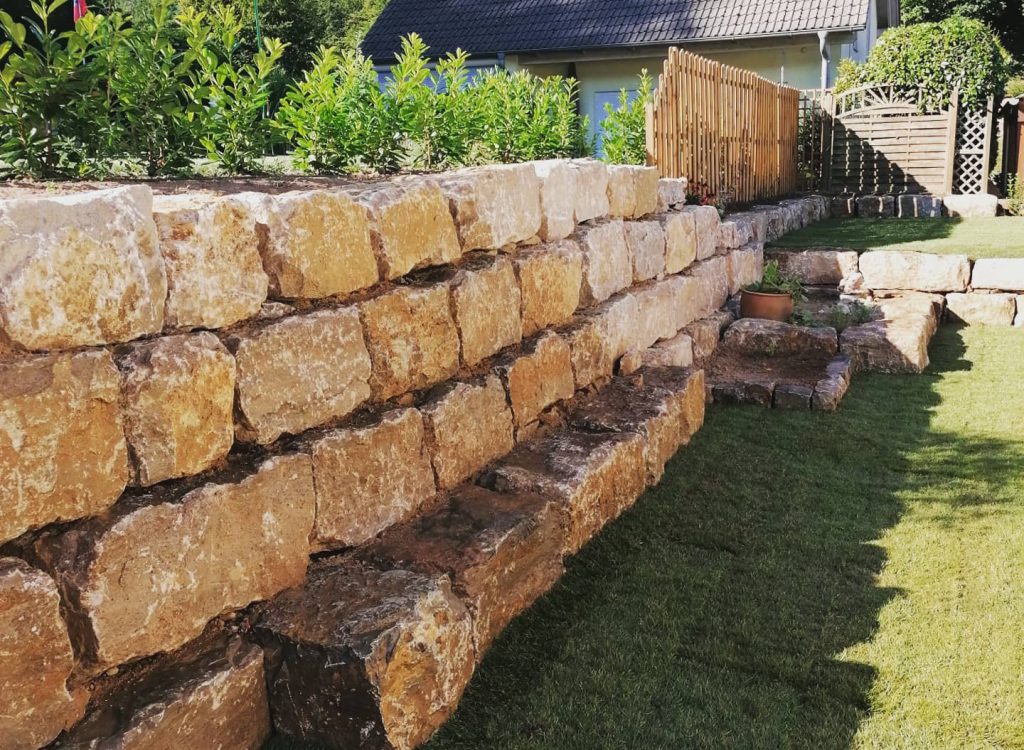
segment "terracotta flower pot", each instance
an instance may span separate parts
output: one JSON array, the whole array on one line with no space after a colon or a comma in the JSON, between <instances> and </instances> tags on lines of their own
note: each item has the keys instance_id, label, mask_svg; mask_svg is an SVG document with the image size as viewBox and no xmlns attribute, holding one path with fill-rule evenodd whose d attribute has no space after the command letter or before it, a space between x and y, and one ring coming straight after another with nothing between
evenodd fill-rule
<instances>
[{"instance_id":1,"label":"terracotta flower pot","mask_svg":"<svg viewBox=\"0 0 1024 750\"><path fill-rule=\"evenodd\" d=\"M742 290L740 312L742 318L758 318L785 322L789 321L794 312L794 302L791 294L784 294L757 292Z\"/></svg>"}]
</instances>

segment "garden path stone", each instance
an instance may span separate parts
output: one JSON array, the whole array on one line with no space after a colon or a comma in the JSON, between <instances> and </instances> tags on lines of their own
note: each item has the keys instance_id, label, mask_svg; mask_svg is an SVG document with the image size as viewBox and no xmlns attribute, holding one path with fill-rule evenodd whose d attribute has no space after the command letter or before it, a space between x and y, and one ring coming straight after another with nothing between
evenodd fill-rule
<instances>
[{"instance_id":1,"label":"garden path stone","mask_svg":"<svg viewBox=\"0 0 1024 750\"><path fill-rule=\"evenodd\" d=\"M796 279L805 285L824 285L837 286L845 279L858 271L858 255L857 251L832 248L811 248L806 250L798 251L782 250L778 249L765 251L769 260L777 261L783 274Z\"/></svg>"},{"instance_id":2,"label":"garden path stone","mask_svg":"<svg viewBox=\"0 0 1024 750\"><path fill-rule=\"evenodd\" d=\"M953 319L971 325L999 325L1008 326L1013 325L1016 308L1016 296L1012 294L988 293L952 293L946 296L946 305L949 316Z\"/></svg>"},{"instance_id":3,"label":"garden path stone","mask_svg":"<svg viewBox=\"0 0 1024 750\"><path fill-rule=\"evenodd\" d=\"M860 271L864 276L867 287L873 290L910 290L924 292L953 292L966 290L971 278L970 260L964 255L949 255L943 256L926 253L895 251L872 251L860 255Z\"/></svg>"}]
</instances>

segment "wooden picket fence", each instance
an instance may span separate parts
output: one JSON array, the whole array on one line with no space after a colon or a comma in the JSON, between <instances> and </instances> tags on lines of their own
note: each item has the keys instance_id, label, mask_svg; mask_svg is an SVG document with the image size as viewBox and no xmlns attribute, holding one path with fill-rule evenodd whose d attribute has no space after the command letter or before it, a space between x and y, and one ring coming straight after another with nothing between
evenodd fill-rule
<instances>
[{"instance_id":1,"label":"wooden picket fence","mask_svg":"<svg viewBox=\"0 0 1024 750\"><path fill-rule=\"evenodd\" d=\"M797 132L799 119L800 91L768 80L748 71L725 65L672 47L659 79L658 87L647 109L647 148L649 164L657 166L664 177L687 177L693 190L743 203L780 197L797 190Z\"/></svg>"}]
</instances>

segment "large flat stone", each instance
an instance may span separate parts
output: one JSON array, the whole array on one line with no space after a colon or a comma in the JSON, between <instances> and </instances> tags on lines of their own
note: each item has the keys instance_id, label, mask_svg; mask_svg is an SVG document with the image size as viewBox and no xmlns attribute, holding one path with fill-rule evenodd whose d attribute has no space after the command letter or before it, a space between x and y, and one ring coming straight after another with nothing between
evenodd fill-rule
<instances>
[{"instance_id":1,"label":"large flat stone","mask_svg":"<svg viewBox=\"0 0 1024 750\"><path fill-rule=\"evenodd\" d=\"M721 221L717 230L717 246L719 250L733 250L741 247L753 241L753 229L749 220L742 216L738 218L731 215Z\"/></svg>"},{"instance_id":2,"label":"large flat stone","mask_svg":"<svg viewBox=\"0 0 1024 750\"><path fill-rule=\"evenodd\" d=\"M746 355L766 357L783 357L800 354L820 354L826 356L834 356L838 348L837 334L834 328L809 328L776 321L749 318L739 320L732 324L724 334L723 345L733 351Z\"/></svg>"},{"instance_id":3,"label":"large flat stone","mask_svg":"<svg viewBox=\"0 0 1024 750\"><path fill-rule=\"evenodd\" d=\"M983 194L975 195L948 195L943 198L945 212L948 216L962 218L995 217L998 213L998 199L995 195Z\"/></svg>"},{"instance_id":4,"label":"large flat stone","mask_svg":"<svg viewBox=\"0 0 1024 750\"><path fill-rule=\"evenodd\" d=\"M653 282L627 292L637 300L637 320L632 334L624 347L628 351L641 351L650 347L662 339L673 338L682 327L678 315L679 310L678 299L680 291L678 279L666 279L659 282Z\"/></svg>"},{"instance_id":5,"label":"large flat stone","mask_svg":"<svg viewBox=\"0 0 1024 750\"><path fill-rule=\"evenodd\" d=\"M376 398L384 400L415 390L426 388L452 377L458 369L460 346L458 330L451 314L448 283L424 286L401 287L362 304L361 313L367 346L372 364L371 389Z\"/></svg>"},{"instance_id":6,"label":"large flat stone","mask_svg":"<svg viewBox=\"0 0 1024 750\"><path fill-rule=\"evenodd\" d=\"M452 581L455 592L467 605L473 617L475 649L478 661L493 641L515 616L527 608L556 582L562 574L563 520L558 504L540 495L499 494L470 484L454 491L444 504L409 522L393 528L362 554L383 567L396 567L434 576L445 573Z\"/></svg>"},{"instance_id":7,"label":"large flat stone","mask_svg":"<svg viewBox=\"0 0 1024 750\"><path fill-rule=\"evenodd\" d=\"M665 273L670 274L677 274L685 270L696 260L698 247L696 219L694 212L676 212L660 217L661 222L665 235L666 244Z\"/></svg>"},{"instance_id":8,"label":"large flat stone","mask_svg":"<svg viewBox=\"0 0 1024 750\"><path fill-rule=\"evenodd\" d=\"M544 242L555 242L571 236L575 230L576 224L575 215L578 171L569 161L556 159L534 162L532 163L541 184L541 209L542 219L539 234Z\"/></svg>"},{"instance_id":9,"label":"large flat stone","mask_svg":"<svg viewBox=\"0 0 1024 750\"><path fill-rule=\"evenodd\" d=\"M559 401L571 398L575 391L570 346L564 338L553 332L548 332L524 346L524 350L496 368L505 385L517 428L522 429L537 420L545 409Z\"/></svg>"},{"instance_id":10,"label":"large flat stone","mask_svg":"<svg viewBox=\"0 0 1024 750\"><path fill-rule=\"evenodd\" d=\"M659 221L631 221L624 224L626 242L633 268L633 282L640 282L653 279L665 273L666 243L665 233Z\"/></svg>"},{"instance_id":11,"label":"large flat stone","mask_svg":"<svg viewBox=\"0 0 1024 750\"><path fill-rule=\"evenodd\" d=\"M580 228L577 238L583 253L583 282L581 299L586 304L592 304L604 301L617 292L631 286L633 278L633 270L626 241L622 220L611 220Z\"/></svg>"},{"instance_id":12,"label":"large flat stone","mask_svg":"<svg viewBox=\"0 0 1024 750\"><path fill-rule=\"evenodd\" d=\"M734 295L747 286L760 281L763 275L764 259L763 246L759 243L752 243L731 251L726 256L730 294Z\"/></svg>"},{"instance_id":13,"label":"large flat stone","mask_svg":"<svg viewBox=\"0 0 1024 750\"><path fill-rule=\"evenodd\" d=\"M859 266L867 287L873 290L914 290L928 292L946 292L966 290L971 278L970 260L964 255L949 255L943 256L926 253L894 251L873 251L861 254Z\"/></svg>"},{"instance_id":14,"label":"large flat stone","mask_svg":"<svg viewBox=\"0 0 1024 750\"><path fill-rule=\"evenodd\" d=\"M364 343L358 310L355 306L284 318L231 336L225 342L235 356L237 367L237 406L240 417L237 434L240 439L265 444L273 442L284 434L296 434L347 415L370 397L371 358Z\"/></svg>"},{"instance_id":15,"label":"large flat stone","mask_svg":"<svg viewBox=\"0 0 1024 750\"><path fill-rule=\"evenodd\" d=\"M66 685L73 666L73 656L68 634L60 613L60 600L57 588L50 577L19 560L0 557L0 692L3 696L3 709L0 713L0 744L8 750L33 750L47 744L76 719L80 711Z\"/></svg>"},{"instance_id":16,"label":"large flat stone","mask_svg":"<svg viewBox=\"0 0 1024 750\"><path fill-rule=\"evenodd\" d=\"M464 251L499 249L507 245L525 241L539 235L542 223L541 197L541 182L531 164L511 164L469 168L439 178L439 184L449 201Z\"/></svg>"},{"instance_id":17,"label":"large flat stone","mask_svg":"<svg viewBox=\"0 0 1024 750\"><path fill-rule=\"evenodd\" d=\"M163 327L167 282L152 214L152 193L148 187L132 186L59 197L38 197L0 201L0 331L16 346L28 350L53 350L123 342L160 332Z\"/></svg>"},{"instance_id":18,"label":"large flat stone","mask_svg":"<svg viewBox=\"0 0 1024 750\"><path fill-rule=\"evenodd\" d=\"M684 213L692 215L694 219L697 245L696 260L705 260L715 255L717 251L720 216L717 209L713 206L687 206L683 209Z\"/></svg>"},{"instance_id":19,"label":"large flat stone","mask_svg":"<svg viewBox=\"0 0 1024 750\"><path fill-rule=\"evenodd\" d=\"M472 366L508 346L519 343L522 339L522 300L512 261L503 256L484 255L468 258L451 283L452 309L461 340L462 363L467 366Z\"/></svg>"},{"instance_id":20,"label":"large flat stone","mask_svg":"<svg viewBox=\"0 0 1024 750\"><path fill-rule=\"evenodd\" d=\"M473 624L469 611L453 593L446 576L427 576L403 570L383 571L342 558L314 563L304 584L281 594L261 611L254 622L253 634L266 652L267 680L275 728L281 734L308 743L339 750L361 747L411 750L426 741L451 714L474 670Z\"/></svg>"},{"instance_id":21,"label":"large flat stone","mask_svg":"<svg viewBox=\"0 0 1024 750\"><path fill-rule=\"evenodd\" d=\"M671 338L660 342L653 347L641 353L641 363L643 367L691 367L694 362L694 343L692 337L685 333L680 333Z\"/></svg>"},{"instance_id":22,"label":"large flat stone","mask_svg":"<svg viewBox=\"0 0 1024 750\"><path fill-rule=\"evenodd\" d=\"M155 199L154 216L159 235L159 245L166 271L168 292L165 311L165 327L169 329L223 328L257 315L268 294L268 278L263 268L255 214L247 204L230 196L204 201L190 196L168 196Z\"/></svg>"},{"instance_id":23,"label":"large flat stone","mask_svg":"<svg viewBox=\"0 0 1024 750\"><path fill-rule=\"evenodd\" d=\"M971 325L994 325L1009 326L1013 325L1016 309L1016 296L1012 294L986 293L951 293L946 296L946 307L949 314L954 320Z\"/></svg>"},{"instance_id":24,"label":"large flat stone","mask_svg":"<svg viewBox=\"0 0 1024 750\"><path fill-rule=\"evenodd\" d=\"M1024 258L1004 259L991 259L979 259L974 264L971 280L971 286L976 289L987 289L1024 292Z\"/></svg>"},{"instance_id":25,"label":"large flat stone","mask_svg":"<svg viewBox=\"0 0 1024 750\"><path fill-rule=\"evenodd\" d=\"M522 250L514 256L513 261L521 292L522 308L522 336L530 336L546 328L567 323L579 306L582 281L583 257L578 244L570 240L564 240L557 243Z\"/></svg>"},{"instance_id":26,"label":"large flat stone","mask_svg":"<svg viewBox=\"0 0 1024 750\"><path fill-rule=\"evenodd\" d=\"M602 162L591 159L582 159L571 162L576 173L575 218L578 223L606 217L609 213L609 199L608 194L609 178L608 167Z\"/></svg>"},{"instance_id":27,"label":"large flat stone","mask_svg":"<svg viewBox=\"0 0 1024 750\"><path fill-rule=\"evenodd\" d=\"M35 554L57 581L65 606L65 615L80 667L84 674L95 674L136 659L180 647L201 634L210 619L260 600L301 582L307 567L314 516L314 493L311 463L307 456L295 455L268 459L254 474L235 466L205 482L166 484L130 495L107 514L44 535L35 545Z\"/></svg>"},{"instance_id":28,"label":"large flat stone","mask_svg":"<svg viewBox=\"0 0 1024 750\"><path fill-rule=\"evenodd\" d=\"M773 250L767 252L768 259L778 262L781 271L786 275L794 278L806 285L836 285L859 270L858 253L852 250L818 249L811 249L803 251Z\"/></svg>"},{"instance_id":29,"label":"large flat stone","mask_svg":"<svg viewBox=\"0 0 1024 750\"><path fill-rule=\"evenodd\" d=\"M700 285L698 294L700 299L699 312L700 318L710 315L724 306L730 295L730 285L728 260L723 256L719 256L695 263L688 269L687 274L692 278L697 279Z\"/></svg>"},{"instance_id":30,"label":"large flat stone","mask_svg":"<svg viewBox=\"0 0 1024 750\"><path fill-rule=\"evenodd\" d=\"M128 456L119 404L119 376L108 351L89 351L72 354L49 355L0 363L0 495L3 509L0 515L0 542L9 540L30 529L54 522L67 521L100 512L116 501L129 478Z\"/></svg>"},{"instance_id":31,"label":"large flat stone","mask_svg":"<svg viewBox=\"0 0 1024 750\"><path fill-rule=\"evenodd\" d=\"M608 169L609 180L608 184L609 216L617 218L636 219L657 212L658 202L658 173L657 168L626 165L610 165Z\"/></svg>"},{"instance_id":32,"label":"large flat stone","mask_svg":"<svg viewBox=\"0 0 1024 750\"><path fill-rule=\"evenodd\" d=\"M685 205L688 182L687 178L661 178L658 182L658 208L659 212L664 213Z\"/></svg>"},{"instance_id":33,"label":"large flat stone","mask_svg":"<svg viewBox=\"0 0 1024 750\"><path fill-rule=\"evenodd\" d=\"M479 471L490 462L511 450L513 445L513 417L506 399L506 393L499 378L491 375L479 382L442 385L441 392L422 407L426 428L426 441L431 457L439 489L451 489Z\"/></svg>"},{"instance_id":34,"label":"large flat stone","mask_svg":"<svg viewBox=\"0 0 1024 750\"><path fill-rule=\"evenodd\" d=\"M933 330L932 323L924 316L908 316L893 320L883 320L845 329L840 336L840 351L850 357L854 371L872 371L896 374L917 374L923 372L929 364L928 346Z\"/></svg>"},{"instance_id":35,"label":"large flat stone","mask_svg":"<svg viewBox=\"0 0 1024 750\"><path fill-rule=\"evenodd\" d=\"M305 440L304 449L312 458L316 493L315 546L319 549L335 549L354 546L367 542L385 529L408 518L434 497L436 492L434 472L425 440L423 418L415 408L390 411L369 424L336 430Z\"/></svg>"}]
</instances>

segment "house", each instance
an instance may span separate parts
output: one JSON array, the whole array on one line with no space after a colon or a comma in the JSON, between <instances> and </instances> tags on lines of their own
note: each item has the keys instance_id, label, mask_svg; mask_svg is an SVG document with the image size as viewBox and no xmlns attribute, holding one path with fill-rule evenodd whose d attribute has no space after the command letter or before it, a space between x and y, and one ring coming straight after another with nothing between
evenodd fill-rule
<instances>
[{"instance_id":1,"label":"house","mask_svg":"<svg viewBox=\"0 0 1024 750\"><path fill-rule=\"evenodd\" d=\"M572 76L580 82L581 109L598 133L605 114L604 103L617 101L620 89L636 90L638 73L646 67L656 77L670 46L679 46L720 62L742 68L801 89L826 88L834 82L839 59L848 58L863 62L882 30L899 23L899 0L391 0L366 36L361 49L380 66L392 62L404 35L420 33L437 58L459 48L471 54L471 66L481 68L499 66L512 70L525 69L535 74Z\"/></svg>"}]
</instances>

